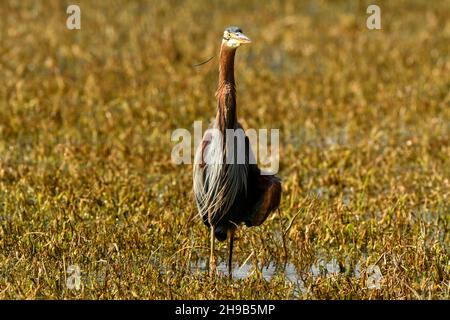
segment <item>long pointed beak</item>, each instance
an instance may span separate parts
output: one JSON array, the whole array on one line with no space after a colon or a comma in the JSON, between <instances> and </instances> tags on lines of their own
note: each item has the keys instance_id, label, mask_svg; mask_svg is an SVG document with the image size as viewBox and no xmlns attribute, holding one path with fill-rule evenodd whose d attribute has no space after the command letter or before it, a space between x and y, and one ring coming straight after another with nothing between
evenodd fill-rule
<instances>
[{"instance_id":1,"label":"long pointed beak","mask_svg":"<svg viewBox=\"0 0 450 320\"><path fill-rule=\"evenodd\" d=\"M247 37L247 36L242 33L236 33L236 39L240 42L238 43L244 44L251 43L251 39Z\"/></svg>"}]
</instances>

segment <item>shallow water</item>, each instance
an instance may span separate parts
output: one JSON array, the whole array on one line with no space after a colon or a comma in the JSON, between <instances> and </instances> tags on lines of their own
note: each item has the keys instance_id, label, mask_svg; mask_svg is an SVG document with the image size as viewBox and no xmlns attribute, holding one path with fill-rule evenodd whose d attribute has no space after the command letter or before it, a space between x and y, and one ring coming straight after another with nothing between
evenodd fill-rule
<instances>
[{"instance_id":1,"label":"shallow water","mask_svg":"<svg viewBox=\"0 0 450 320\"><path fill-rule=\"evenodd\" d=\"M286 283L292 284L294 289L293 298L297 298L308 293L306 281L313 281L318 278L330 278L342 276L352 277L358 280L365 271L367 255L363 254L359 259L355 260L348 257L342 258L337 258L330 255L322 254L317 254L316 258L308 267L303 270L297 270L296 266L291 262L286 263L285 265L272 261L269 264L259 268L263 279L270 281L275 277L280 277L285 279ZM256 272L255 266L253 262L247 262L241 265L233 265L233 280L241 280L253 276ZM190 264L190 269L193 274L208 272L209 263L207 258ZM217 273L228 276L228 264L224 261L217 265Z\"/></svg>"},{"instance_id":2,"label":"shallow water","mask_svg":"<svg viewBox=\"0 0 450 320\"><path fill-rule=\"evenodd\" d=\"M299 294L306 292L303 281L293 263L288 263L284 266L271 261L267 266L265 266L260 270L262 276L266 281L270 281L273 277L280 276L284 277L286 281L292 283L294 286L294 298L298 298ZM256 271L254 264L250 262L246 262L245 264L239 265L234 265L232 275L234 280L241 280L252 276ZM196 263L191 263L191 273L199 273L208 272L208 260L202 260ZM228 266L226 262L222 262L217 265L217 273L224 275L228 275Z\"/></svg>"},{"instance_id":3,"label":"shallow water","mask_svg":"<svg viewBox=\"0 0 450 320\"><path fill-rule=\"evenodd\" d=\"M288 263L284 269L285 270L281 269L279 265L271 261L268 266L263 267L261 271L262 275L265 280L270 281L274 276L278 275L282 275L286 276L286 278L295 280L297 276L297 272L294 265L292 263ZM233 265L233 270L232 274L234 279L244 279L253 275L256 271L254 265L250 262L246 262L245 264L239 265ZM202 273L208 271L208 260L201 260L196 263L191 263L190 269L192 273ZM217 272L228 276L228 266L226 262L222 262L217 265Z\"/></svg>"}]
</instances>

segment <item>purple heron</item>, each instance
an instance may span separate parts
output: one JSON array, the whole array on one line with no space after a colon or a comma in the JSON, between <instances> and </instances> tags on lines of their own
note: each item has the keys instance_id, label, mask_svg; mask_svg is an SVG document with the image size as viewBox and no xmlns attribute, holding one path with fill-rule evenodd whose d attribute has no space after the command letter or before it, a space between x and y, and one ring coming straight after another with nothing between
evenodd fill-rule
<instances>
[{"instance_id":1,"label":"purple heron","mask_svg":"<svg viewBox=\"0 0 450 320\"><path fill-rule=\"evenodd\" d=\"M237 48L244 44L251 43L250 39L237 27L227 27L224 32L220 50L219 73L218 89L216 93L217 103L217 111L215 119L209 129L205 133L196 153L193 171L193 186L196 204L200 215L205 225L210 228L210 273L215 271L214 240L224 241L230 238L228 266L230 279L232 275L232 259L235 230L242 222L248 227L261 225L265 221L269 214L279 207L281 195L281 183L279 178L274 175L264 174L258 167L251 149L249 141L237 119L236 92L234 69L235 56ZM242 149L239 144L229 143L236 137L244 141ZM228 133L241 131L230 140ZM211 129L219 133L214 135Z\"/></svg>"}]
</instances>

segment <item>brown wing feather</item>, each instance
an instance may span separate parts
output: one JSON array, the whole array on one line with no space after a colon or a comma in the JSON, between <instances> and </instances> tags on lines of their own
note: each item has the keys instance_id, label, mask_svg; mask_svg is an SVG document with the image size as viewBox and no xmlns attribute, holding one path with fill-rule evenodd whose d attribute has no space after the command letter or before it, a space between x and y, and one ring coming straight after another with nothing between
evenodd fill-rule
<instances>
[{"instance_id":1,"label":"brown wing feather","mask_svg":"<svg viewBox=\"0 0 450 320\"><path fill-rule=\"evenodd\" d=\"M246 226L259 226L267 219L268 215L279 207L281 196L281 183L279 179L274 175L259 175L256 183L257 193L261 195L251 209L250 221L246 221Z\"/></svg>"}]
</instances>

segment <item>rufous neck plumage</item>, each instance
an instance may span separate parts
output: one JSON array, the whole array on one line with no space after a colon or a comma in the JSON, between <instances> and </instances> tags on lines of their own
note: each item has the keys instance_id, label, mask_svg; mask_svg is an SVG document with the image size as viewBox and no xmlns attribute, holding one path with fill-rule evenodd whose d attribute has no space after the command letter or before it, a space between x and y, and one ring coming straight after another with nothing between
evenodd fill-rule
<instances>
[{"instance_id":1,"label":"rufous neck plumage","mask_svg":"<svg viewBox=\"0 0 450 320\"><path fill-rule=\"evenodd\" d=\"M236 49L228 47L224 41L221 47L220 55L219 76L219 82L216 94L218 101L218 107L216 119L217 125L224 134L226 129L234 129L237 121L236 106L236 95L234 75L234 61Z\"/></svg>"}]
</instances>

